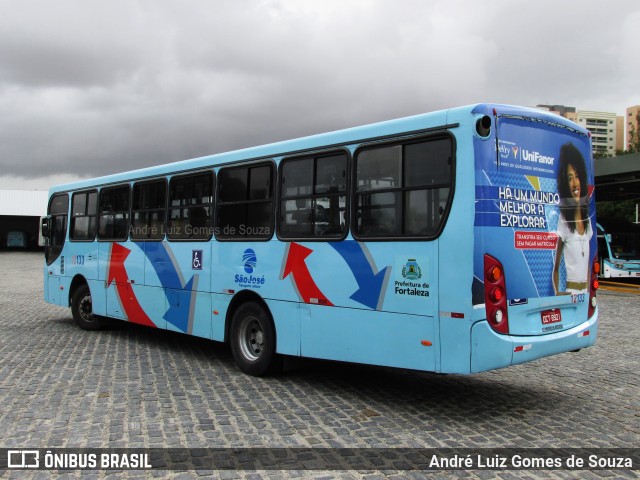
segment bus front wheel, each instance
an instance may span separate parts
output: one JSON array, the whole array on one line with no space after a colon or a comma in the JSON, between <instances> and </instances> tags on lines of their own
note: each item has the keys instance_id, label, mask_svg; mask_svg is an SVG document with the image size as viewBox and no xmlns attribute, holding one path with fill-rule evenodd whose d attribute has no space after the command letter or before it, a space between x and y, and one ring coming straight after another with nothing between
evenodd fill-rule
<instances>
[{"instance_id":1,"label":"bus front wheel","mask_svg":"<svg viewBox=\"0 0 640 480\"><path fill-rule=\"evenodd\" d=\"M103 325L101 319L93 314L91 294L88 285L84 284L79 286L73 294L71 308L74 320L79 327L85 330L97 330L101 329Z\"/></svg>"},{"instance_id":2,"label":"bus front wheel","mask_svg":"<svg viewBox=\"0 0 640 480\"><path fill-rule=\"evenodd\" d=\"M231 327L230 344L232 354L235 362L244 373L254 376L265 376L278 370L281 365L281 358L276 352L276 340L275 329L269 315L261 305L255 302L248 302L241 305L233 316Z\"/></svg>"}]
</instances>

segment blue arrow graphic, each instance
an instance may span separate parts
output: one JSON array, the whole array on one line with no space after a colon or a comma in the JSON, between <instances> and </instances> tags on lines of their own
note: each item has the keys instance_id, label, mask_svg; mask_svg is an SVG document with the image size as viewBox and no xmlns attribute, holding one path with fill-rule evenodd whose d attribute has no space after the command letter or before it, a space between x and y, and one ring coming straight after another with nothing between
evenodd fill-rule
<instances>
[{"instance_id":1,"label":"blue arrow graphic","mask_svg":"<svg viewBox=\"0 0 640 480\"><path fill-rule=\"evenodd\" d=\"M354 240L348 240L340 242L333 242L329 244L341 255L348 265L352 272L358 284L359 289L350 296L351 299L372 309L381 309L384 296L391 267L387 266L378 272L375 272L375 264L370 260L365 252L363 245Z\"/></svg>"},{"instance_id":2,"label":"blue arrow graphic","mask_svg":"<svg viewBox=\"0 0 640 480\"><path fill-rule=\"evenodd\" d=\"M189 325L192 294L187 295L176 292L169 293L165 288L165 293L169 302L169 308L163 317L163 318L183 332L190 333ZM184 287L184 290L192 292L193 288L194 278L193 276Z\"/></svg>"},{"instance_id":3,"label":"blue arrow graphic","mask_svg":"<svg viewBox=\"0 0 640 480\"><path fill-rule=\"evenodd\" d=\"M162 242L148 242L144 243L135 243L145 254L151 263L163 287L177 289L183 289L183 282L177 268Z\"/></svg>"},{"instance_id":4,"label":"blue arrow graphic","mask_svg":"<svg viewBox=\"0 0 640 480\"><path fill-rule=\"evenodd\" d=\"M178 266L167 250L162 242L136 242L136 244L145 254L151 263L164 289L169 308L165 313L163 318L183 332L189 333L191 306L191 298L193 294L195 274L190 280L185 283ZM180 290L192 293L187 295L171 291L170 289Z\"/></svg>"}]
</instances>

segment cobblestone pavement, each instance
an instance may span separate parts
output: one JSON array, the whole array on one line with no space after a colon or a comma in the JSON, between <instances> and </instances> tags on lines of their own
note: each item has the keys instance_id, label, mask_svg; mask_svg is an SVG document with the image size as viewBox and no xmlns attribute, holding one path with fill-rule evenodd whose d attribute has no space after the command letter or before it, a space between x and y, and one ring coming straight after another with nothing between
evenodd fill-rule
<instances>
[{"instance_id":1,"label":"cobblestone pavement","mask_svg":"<svg viewBox=\"0 0 640 480\"><path fill-rule=\"evenodd\" d=\"M42 258L41 254L0 252L0 448L104 447L492 447L640 447L640 296L600 292L601 324L597 346L493 372L469 376L429 374L328 362L303 361L282 375L258 380L238 372L225 345L175 334L132 326L92 333L75 327L69 310L46 304L42 299ZM250 471L190 472L103 472L72 472L71 477L142 478L165 476L180 478L201 478L208 475L217 478L420 478L430 476L423 472ZM444 472L435 477L470 476L477 478L595 478L633 475L629 472L571 472L557 471L508 471ZM25 472L4 471L2 478L28 478ZM36 472L35 478L49 478L50 472Z\"/></svg>"}]
</instances>

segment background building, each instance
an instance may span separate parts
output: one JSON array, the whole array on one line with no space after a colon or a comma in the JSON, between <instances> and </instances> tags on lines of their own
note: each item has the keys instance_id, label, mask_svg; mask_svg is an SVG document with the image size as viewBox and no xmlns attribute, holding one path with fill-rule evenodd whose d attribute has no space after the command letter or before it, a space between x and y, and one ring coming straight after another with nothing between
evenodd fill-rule
<instances>
[{"instance_id":1,"label":"background building","mask_svg":"<svg viewBox=\"0 0 640 480\"><path fill-rule=\"evenodd\" d=\"M624 150L626 144L624 140L625 134L625 116L616 116L616 148L617 152L616 155Z\"/></svg>"},{"instance_id":2,"label":"background building","mask_svg":"<svg viewBox=\"0 0 640 480\"><path fill-rule=\"evenodd\" d=\"M562 105L548 105L538 104L536 108L555 113L579 124L588 129L592 135L593 154L598 157L613 156L624 150L629 150L629 141L633 127L638 133L638 115L640 111L640 106L631 107L627 109L627 117L618 116L614 113L582 110Z\"/></svg>"},{"instance_id":3,"label":"background building","mask_svg":"<svg viewBox=\"0 0 640 480\"><path fill-rule=\"evenodd\" d=\"M562 105L537 105L537 108L548 111L552 113L555 113L559 115L572 121L577 122L577 113L575 107L570 107Z\"/></svg>"},{"instance_id":4,"label":"background building","mask_svg":"<svg viewBox=\"0 0 640 480\"><path fill-rule=\"evenodd\" d=\"M634 131L636 135L640 132L639 127L640 122L639 118L640 112L640 104L626 109L627 115L625 120L626 122L626 149L631 151L631 138Z\"/></svg>"},{"instance_id":5,"label":"background building","mask_svg":"<svg viewBox=\"0 0 640 480\"><path fill-rule=\"evenodd\" d=\"M38 249L40 218L46 214L48 202L48 192L44 191L9 190L0 190L0 249Z\"/></svg>"},{"instance_id":6,"label":"background building","mask_svg":"<svg viewBox=\"0 0 640 480\"><path fill-rule=\"evenodd\" d=\"M577 113L577 123L589 130L591 133L593 155L601 157L604 156L614 156L617 150L623 149L623 144L618 145L617 141L622 136L617 133L618 128L623 129L622 125L618 126L618 118L615 113L580 110Z\"/></svg>"}]
</instances>

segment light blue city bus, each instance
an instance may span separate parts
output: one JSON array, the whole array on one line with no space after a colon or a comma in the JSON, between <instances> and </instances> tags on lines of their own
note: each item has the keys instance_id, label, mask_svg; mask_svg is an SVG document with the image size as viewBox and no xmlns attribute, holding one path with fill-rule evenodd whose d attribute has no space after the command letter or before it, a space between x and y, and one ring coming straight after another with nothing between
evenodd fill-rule
<instances>
[{"instance_id":1,"label":"light blue city bus","mask_svg":"<svg viewBox=\"0 0 640 480\"><path fill-rule=\"evenodd\" d=\"M615 218L600 218L597 224L598 237L599 261L601 265L600 277L605 278L635 279L640 278L640 226L623 219Z\"/></svg>"},{"instance_id":2,"label":"light blue city bus","mask_svg":"<svg viewBox=\"0 0 640 480\"><path fill-rule=\"evenodd\" d=\"M591 141L587 130L563 118L536 110L510 106L480 104L430 113L52 187L43 232L46 238L44 295L47 302L70 308L78 326L97 331L111 318L229 343L234 360L243 372L260 377L281 368L284 355L438 372L468 374L513 365L594 345L597 334L597 250Z\"/></svg>"}]
</instances>

